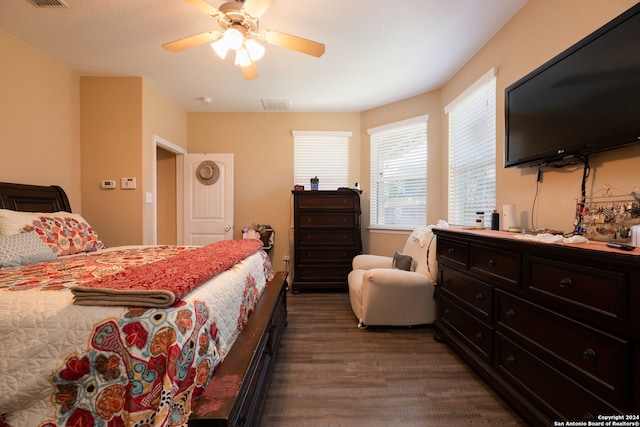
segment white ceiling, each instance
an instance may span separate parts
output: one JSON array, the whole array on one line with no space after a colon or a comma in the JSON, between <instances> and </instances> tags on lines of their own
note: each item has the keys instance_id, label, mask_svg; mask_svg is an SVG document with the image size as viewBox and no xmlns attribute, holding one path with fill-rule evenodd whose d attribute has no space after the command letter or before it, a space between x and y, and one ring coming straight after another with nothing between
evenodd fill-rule
<instances>
[{"instance_id":1,"label":"white ceiling","mask_svg":"<svg viewBox=\"0 0 640 427\"><path fill-rule=\"evenodd\" d=\"M246 82L230 55L223 61L205 44L174 54L161 48L162 44L202 32L220 29L217 22L183 0L63 0L70 8L38 8L28 0L0 0L0 28L82 76L142 76L187 111L217 111L240 112L264 111L261 100L288 100L294 112L358 112L440 88L457 71L512 17L525 5L524 0L277 0L260 20L260 29L271 29L324 43L327 47L324 56L317 58L268 44L266 54L258 63L259 78ZM223 0L207 0L217 8ZM201 97L213 98L210 104L202 103Z\"/></svg>"}]
</instances>

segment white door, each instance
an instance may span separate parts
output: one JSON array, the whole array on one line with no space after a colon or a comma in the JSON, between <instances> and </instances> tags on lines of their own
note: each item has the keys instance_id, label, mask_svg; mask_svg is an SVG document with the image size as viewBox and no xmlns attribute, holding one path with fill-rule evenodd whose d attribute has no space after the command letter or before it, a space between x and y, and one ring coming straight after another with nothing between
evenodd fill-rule
<instances>
[{"instance_id":1,"label":"white door","mask_svg":"<svg viewBox=\"0 0 640 427\"><path fill-rule=\"evenodd\" d=\"M234 214L233 203L233 154L228 152L223 154L187 154L183 155L184 193L184 211L183 215L184 231L183 236L185 245L205 245L222 240L228 240L233 238L233 218Z\"/></svg>"}]
</instances>

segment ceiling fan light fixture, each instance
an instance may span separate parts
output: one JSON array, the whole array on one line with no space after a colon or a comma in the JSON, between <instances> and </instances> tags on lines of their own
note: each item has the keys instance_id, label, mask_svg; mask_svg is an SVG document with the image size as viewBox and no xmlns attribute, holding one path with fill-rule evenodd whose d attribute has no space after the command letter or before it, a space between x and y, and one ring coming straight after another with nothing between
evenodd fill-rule
<instances>
[{"instance_id":1,"label":"ceiling fan light fixture","mask_svg":"<svg viewBox=\"0 0 640 427\"><path fill-rule=\"evenodd\" d=\"M224 33L223 38L226 42L229 48L235 50L239 49L243 45L244 39L244 35L238 30L234 28L228 28Z\"/></svg>"},{"instance_id":2,"label":"ceiling fan light fixture","mask_svg":"<svg viewBox=\"0 0 640 427\"><path fill-rule=\"evenodd\" d=\"M245 67L251 64L251 62L252 62L250 58L249 53L246 48L242 47L236 50L236 56L235 63L236 65L241 67Z\"/></svg>"},{"instance_id":3,"label":"ceiling fan light fixture","mask_svg":"<svg viewBox=\"0 0 640 427\"><path fill-rule=\"evenodd\" d=\"M221 59L225 59L226 55L230 48L225 38L224 37L210 44L212 48Z\"/></svg>"},{"instance_id":4,"label":"ceiling fan light fixture","mask_svg":"<svg viewBox=\"0 0 640 427\"><path fill-rule=\"evenodd\" d=\"M245 44L245 47L248 52L249 56L252 61L257 61L263 57L265 52L265 47L260 44L253 39L248 39Z\"/></svg>"}]
</instances>

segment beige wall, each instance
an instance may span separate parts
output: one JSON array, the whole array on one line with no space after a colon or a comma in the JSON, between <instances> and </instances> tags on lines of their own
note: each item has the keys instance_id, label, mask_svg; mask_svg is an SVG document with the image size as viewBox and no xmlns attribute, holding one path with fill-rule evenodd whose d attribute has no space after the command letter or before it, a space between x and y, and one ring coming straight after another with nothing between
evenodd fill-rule
<instances>
[{"instance_id":1,"label":"beige wall","mask_svg":"<svg viewBox=\"0 0 640 427\"><path fill-rule=\"evenodd\" d=\"M498 67L497 86L497 206L500 210L503 204L515 203L523 227L535 227L572 231L576 198L580 195L582 168L567 168L544 172L534 214L530 214L536 191L536 168L512 169L503 169L504 143L504 89L509 85L550 59L637 3L633 0L602 1L598 0L530 0L526 6L473 58L442 88L442 105L448 104L468 86L493 67ZM595 191L609 184L630 193L639 183L638 162L640 154L640 145L591 156L590 161L592 171L589 183L589 191ZM448 136L446 131L441 134L445 145ZM448 128L447 119L444 115L443 129Z\"/></svg>"},{"instance_id":2,"label":"beige wall","mask_svg":"<svg viewBox=\"0 0 640 427\"><path fill-rule=\"evenodd\" d=\"M162 213L171 214L166 210L159 209L157 202L158 198L172 197L175 202L175 194L154 194L155 183L153 177L156 161L156 136L173 145L186 150L187 146L187 117L185 112L173 101L161 92L147 80L143 80L142 129L142 177L141 194L143 206L142 217L143 232L141 244L152 244L156 242L155 233L158 224L154 224L154 213L158 208L158 223L166 224L172 218L161 217ZM152 193L153 197L153 203L146 203L144 197L147 192ZM167 188L166 185L157 189L157 192ZM160 171L168 173L165 169Z\"/></svg>"},{"instance_id":3,"label":"beige wall","mask_svg":"<svg viewBox=\"0 0 640 427\"><path fill-rule=\"evenodd\" d=\"M143 186L142 163L142 77L81 77L81 105L82 173L83 215L98 232L106 246L137 244L142 243L142 190ZM122 190L120 180L124 177L137 178L137 188L132 190ZM100 182L105 179L116 180L117 188L106 190L100 188Z\"/></svg>"},{"instance_id":4,"label":"beige wall","mask_svg":"<svg viewBox=\"0 0 640 427\"><path fill-rule=\"evenodd\" d=\"M275 247L271 252L274 268L284 269L283 256L289 253L292 221L291 207L293 180L293 141L292 130L319 130L352 131L353 135L350 141L350 182L360 181L360 113L188 113L188 137L190 153L234 153L235 238L240 238L242 226L254 223L270 224L276 231Z\"/></svg>"},{"instance_id":5,"label":"beige wall","mask_svg":"<svg viewBox=\"0 0 640 427\"><path fill-rule=\"evenodd\" d=\"M361 116L361 173L363 216L363 245L366 252L383 255L392 256L395 250L402 250L409 231L396 231L368 229L369 224L370 202L370 140L367 130L374 127L422 115L428 114L427 131L428 150L427 157L427 213L426 224L432 224L446 215L446 206L442 205L443 193L446 189L446 180L443 176L443 170L442 157L446 150L442 143L441 119L442 113L440 91L435 91L363 112Z\"/></svg>"},{"instance_id":6,"label":"beige wall","mask_svg":"<svg viewBox=\"0 0 640 427\"><path fill-rule=\"evenodd\" d=\"M64 188L68 195L72 207L77 213L81 213L80 148L80 102L79 95L80 85L78 76L4 32L0 32L0 181L44 185L56 184Z\"/></svg>"},{"instance_id":7,"label":"beige wall","mask_svg":"<svg viewBox=\"0 0 640 427\"><path fill-rule=\"evenodd\" d=\"M178 106L141 77L81 77L82 125L82 187L84 216L100 234L107 246L154 243L156 228L154 222L157 196L154 192L155 184L153 177L156 161L156 150L155 137L159 136L170 143L186 149L186 115ZM136 178L137 188L133 190L122 190L120 180L123 176ZM117 189L105 190L100 188L100 180L113 179L117 181ZM146 203L146 193L152 193L152 203Z\"/></svg>"}]
</instances>

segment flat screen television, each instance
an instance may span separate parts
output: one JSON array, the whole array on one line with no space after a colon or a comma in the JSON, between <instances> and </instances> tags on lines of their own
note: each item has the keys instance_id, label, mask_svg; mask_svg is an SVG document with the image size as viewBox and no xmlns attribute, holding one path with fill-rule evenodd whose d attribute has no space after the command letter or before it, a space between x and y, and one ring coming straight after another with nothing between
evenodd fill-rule
<instances>
[{"instance_id":1,"label":"flat screen television","mask_svg":"<svg viewBox=\"0 0 640 427\"><path fill-rule=\"evenodd\" d=\"M551 164L567 158L608 150L640 141L640 3L505 89L506 130L504 163L505 167L519 167Z\"/></svg>"}]
</instances>

